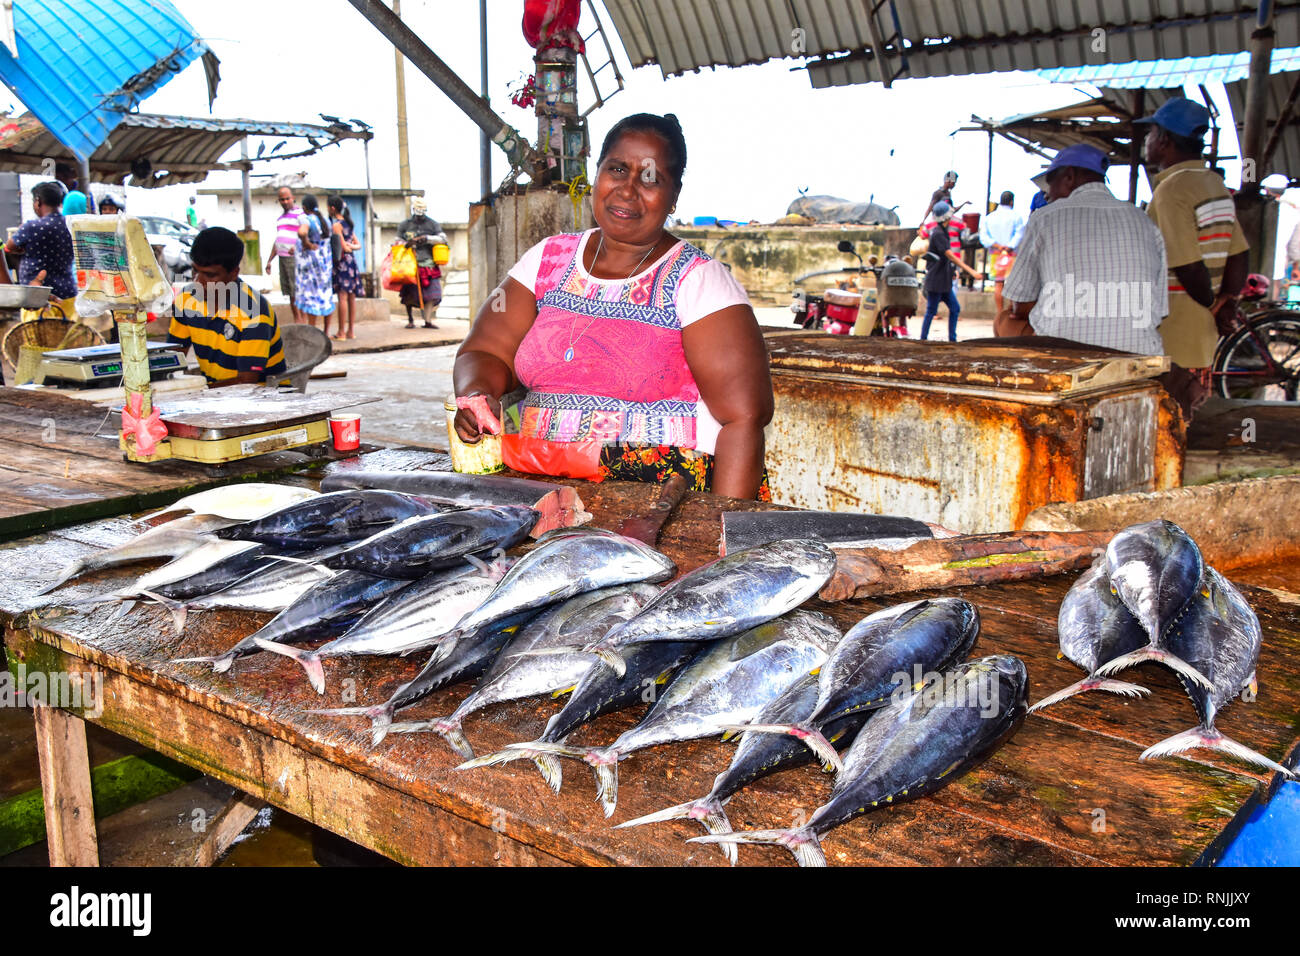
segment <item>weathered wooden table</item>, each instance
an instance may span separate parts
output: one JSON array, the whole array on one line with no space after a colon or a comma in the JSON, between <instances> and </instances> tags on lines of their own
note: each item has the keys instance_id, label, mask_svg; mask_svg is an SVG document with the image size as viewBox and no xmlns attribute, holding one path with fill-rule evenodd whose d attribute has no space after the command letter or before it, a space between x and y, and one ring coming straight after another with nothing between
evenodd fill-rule
<instances>
[{"instance_id":1,"label":"weathered wooden table","mask_svg":"<svg viewBox=\"0 0 1300 956\"><path fill-rule=\"evenodd\" d=\"M116 416L106 415L106 410L58 393L0 387L0 442L5 450L0 461L0 541L57 527L161 506L197 490L238 480L281 476L302 468L306 460L301 453L269 454L216 467L171 460L144 465L125 461L114 436L116 429Z\"/></svg>"},{"instance_id":2,"label":"weathered wooden table","mask_svg":"<svg viewBox=\"0 0 1300 956\"><path fill-rule=\"evenodd\" d=\"M597 805L589 769L566 760L563 792L555 797L529 762L457 773L458 758L434 735L392 735L372 750L366 720L311 715L308 709L380 702L421 667L419 658L326 662L326 696L314 695L295 663L266 653L240 661L225 675L172 659L220 652L259 626L267 616L240 612L195 612L183 636L174 636L167 612L142 605L116 621L110 607L49 621L21 613L39 582L110 529L72 529L4 546L9 576L0 586L12 664L46 672L88 672L103 676L103 711L86 718L387 856L411 864L722 864L718 848L683 841L704 831L685 821L615 831L610 824L703 795L731 757L732 745L709 739L637 752L621 765L618 812L607 822ZM1013 740L981 767L932 796L874 812L834 831L823 843L830 864L1060 865L1205 864L1215 861L1257 804L1267 799L1280 781L1212 754L1140 764L1136 758L1147 745L1195 724L1192 707L1171 675L1147 665L1131 677L1154 691L1146 701L1089 694L1030 717ZM1256 702L1235 702L1218 721L1222 731L1280 761L1291 759L1300 740L1300 597L1247 588L1266 633ZM1008 652L1020 656L1028 666L1031 701L1080 678L1079 670L1056 657L1055 611L1074 576L956 591L981 609L983 629L974 653ZM55 861L93 861L93 820L77 795L85 792L85 762L78 752L81 725L74 713L39 708L48 826ZM736 829L786 826L815 809L829 793L830 779L813 766L767 778L734 797L727 810ZM659 545L685 571L715 556L722 509L764 506L692 493L669 519ZM537 699L489 708L466 721L465 734L478 754L536 736L560 702ZM600 526L610 527L653 500L654 487L607 482L580 491ZM575 734L574 742L608 742L641 717L636 709L604 717ZM448 714L469 690L464 685L438 692L402 714L404 718ZM822 607L845 628L885 602L859 601ZM782 849L741 847L740 860L748 864L790 864ZM72 588L72 595L105 590L126 575L105 572Z\"/></svg>"}]
</instances>

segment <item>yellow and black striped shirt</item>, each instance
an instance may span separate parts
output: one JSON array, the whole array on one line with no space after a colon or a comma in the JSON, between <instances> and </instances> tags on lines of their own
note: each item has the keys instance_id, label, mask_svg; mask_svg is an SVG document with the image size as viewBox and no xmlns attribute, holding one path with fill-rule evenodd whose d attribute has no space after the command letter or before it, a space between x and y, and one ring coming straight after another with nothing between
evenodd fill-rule
<instances>
[{"instance_id":1,"label":"yellow and black striped shirt","mask_svg":"<svg viewBox=\"0 0 1300 956\"><path fill-rule=\"evenodd\" d=\"M197 284L189 284L175 299L168 340L186 347L192 346L201 370L210 384L231 380L242 372L257 372L261 381L272 379L285 370L285 358L277 322L266 298L240 281L228 290L221 287L209 291Z\"/></svg>"}]
</instances>

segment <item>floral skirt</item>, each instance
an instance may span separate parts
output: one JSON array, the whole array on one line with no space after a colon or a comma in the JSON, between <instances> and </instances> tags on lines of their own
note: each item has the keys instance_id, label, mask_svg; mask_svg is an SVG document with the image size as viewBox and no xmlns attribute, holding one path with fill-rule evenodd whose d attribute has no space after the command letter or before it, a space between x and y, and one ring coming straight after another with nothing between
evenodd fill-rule
<instances>
[{"instance_id":1,"label":"floral skirt","mask_svg":"<svg viewBox=\"0 0 1300 956\"><path fill-rule=\"evenodd\" d=\"M652 446L622 443L606 445L601 454L599 481L607 479L661 484L672 473L680 474L688 480L688 490L706 492L711 490L715 456L691 449L660 445ZM767 472L764 468L756 500L770 502L771 494Z\"/></svg>"}]
</instances>

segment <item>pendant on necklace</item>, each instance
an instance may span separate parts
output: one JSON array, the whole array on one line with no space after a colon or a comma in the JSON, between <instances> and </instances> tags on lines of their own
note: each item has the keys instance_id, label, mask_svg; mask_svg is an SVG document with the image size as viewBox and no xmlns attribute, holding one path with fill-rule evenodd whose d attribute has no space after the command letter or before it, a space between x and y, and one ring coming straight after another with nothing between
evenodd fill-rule
<instances>
[{"instance_id":1,"label":"pendant on necklace","mask_svg":"<svg viewBox=\"0 0 1300 956\"><path fill-rule=\"evenodd\" d=\"M574 350L571 345L564 353L564 361L568 362L572 360L574 356Z\"/></svg>"}]
</instances>

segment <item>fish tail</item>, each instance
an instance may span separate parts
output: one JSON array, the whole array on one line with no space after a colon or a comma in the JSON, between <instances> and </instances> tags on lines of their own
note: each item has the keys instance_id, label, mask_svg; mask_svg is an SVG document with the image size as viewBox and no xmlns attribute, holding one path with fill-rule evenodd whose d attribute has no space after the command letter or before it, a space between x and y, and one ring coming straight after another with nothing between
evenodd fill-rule
<instances>
[{"instance_id":1,"label":"fish tail","mask_svg":"<svg viewBox=\"0 0 1300 956\"><path fill-rule=\"evenodd\" d=\"M1142 662L1151 661L1165 665L1200 687L1212 691L1214 687L1207 677L1190 664L1166 649L1152 646L1148 646L1113 659L1097 669L1094 676L1110 676Z\"/></svg>"},{"instance_id":2,"label":"fish tail","mask_svg":"<svg viewBox=\"0 0 1300 956\"><path fill-rule=\"evenodd\" d=\"M805 828L797 830L762 830L712 834L704 836L692 838L687 842L696 843L751 844L780 845L789 850L801 867L826 867L827 863L818 838L814 832Z\"/></svg>"},{"instance_id":3,"label":"fish tail","mask_svg":"<svg viewBox=\"0 0 1300 956\"><path fill-rule=\"evenodd\" d=\"M1132 697L1146 696L1150 693L1148 689L1139 685L1090 675L1083 679L1044 698L1029 708L1031 713L1055 704L1075 695L1095 690L1101 690Z\"/></svg>"},{"instance_id":4,"label":"fish tail","mask_svg":"<svg viewBox=\"0 0 1300 956\"><path fill-rule=\"evenodd\" d=\"M729 726L724 729L738 732L779 733L793 736L814 751L822 764L838 772L843 770L843 762L838 752L820 731L806 725L797 724L742 724Z\"/></svg>"},{"instance_id":5,"label":"fish tail","mask_svg":"<svg viewBox=\"0 0 1300 956\"><path fill-rule=\"evenodd\" d=\"M1275 771L1288 778L1295 779L1298 771L1288 768L1222 734L1213 727L1198 726L1165 739L1146 749L1138 759L1145 760L1173 755L1194 749L1206 749L1218 751L1237 758L1248 763Z\"/></svg>"},{"instance_id":6,"label":"fish tail","mask_svg":"<svg viewBox=\"0 0 1300 956\"><path fill-rule=\"evenodd\" d=\"M433 732L441 736L458 755L465 759L474 758L474 752L462 732L460 722L448 718L435 718L426 720L397 722L390 725L389 733L408 733Z\"/></svg>"},{"instance_id":7,"label":"fish tail","mask_svg":"<svg viewBox=\"0 0 1300 956\"><path fill-rule=\"evenodd\" d=\"M187 662L204 663L212 664L214 673L224 673L230 669L233 658L227 654L222 655L194 657L173 659L172 663L183 663Z\"/></svg>"},{"instance_id":8,"label":"fish tail","mask_svg":"<svg viewBox=\"0 0 1300 956\"><path fill-rule=\"evenodd\" d=\"M567 747L561 744L553 744L542 741L536 741L530 743L512 744L497 752L472 759L461 764L454 769L463 770L498 765L521 759L532 759L549 786L558 794L562 780L562 774L559 756L564 756L582 759L587 753L586 749Z\"/></svg>"},{"instance_id":9,"label":"fish tail","mask_svg":"<svg viewBox=\"0 0 1300 956\"><path fill-rule=\"evenodd\" d=\"M287 657L302 666L312 687L318 694L323 695L325 691L325 680L322 663L314 651L294 647L262 638L255 638L254 643L263 650Z\"/></svg>"},{"instance_id":10,"label":"fish tail","mask_svg":"<svg viewBox=\"0 0 1300 956\"><path fill-rule=\"evenodd\" d=\"M612 817L616 808L618 789L618 752L606 751L593 751L584 758L592 765L596 778L597 796L606 818Z\"/></svg>"},{"instance_id":11,"label":"fish tail","mask_svg":"<svg viewBox=\"0 0 1300 956\"><path fill-rule=\"evenodd\" d=\"M169 610L171 614L175 630L178 635L183 634L187 618L188 609L186 604L162 596L154 592L142 590L140 594L160 604Z\"/></svg>"},{"instance_id":12,"label":"fish tail","mask_svg":"<svg viewBox=\"0 0 1300 956\"><path fill-rule=\"evenodd\" d=\"M692 819L700 822L709 834L727 834L733 831L723 808L723 802L711 797L697 799L615 825L615 829L632 827L657 822L664 822L679 819ZM736 865L738 858L735 843L721 843L720 847L732 865Z\"/></svg>"},{"instance_id":13,"label":"fish tail","mask_svg":"<svg viewBox=\"0 0 1300 956\"><path fill-rule=\"evenodd\" d=\"M390 702L376 705L356 707L310 710L306 713L337 717L346 716L363 716L371 719L372 746L377 746L386 736L391 726L394 708Z\"/></svg>"},{"instance_id":14,"label":"fish tail","mask_svg":"<svg viewBox=\"0 0 1300 956\"><path fill-rule=\"evenodd\" d=\"M79 559L66 566L55 580L40 590L36 592L36 596L42 596L58 588L71 579L89 568L89 563L84 559Z\"/></svg>"}]
</instances>

